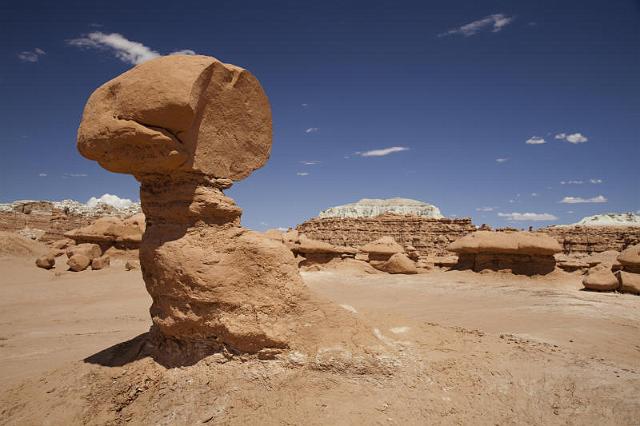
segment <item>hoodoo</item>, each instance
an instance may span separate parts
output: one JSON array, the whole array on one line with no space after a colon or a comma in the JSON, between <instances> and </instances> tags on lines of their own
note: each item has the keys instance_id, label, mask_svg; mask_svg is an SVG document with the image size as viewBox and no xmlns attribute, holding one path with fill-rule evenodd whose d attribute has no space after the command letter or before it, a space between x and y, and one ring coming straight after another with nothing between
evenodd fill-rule
<instances>
[{"instance_id":1,"label":"hoodoo","mask_svg":"<svg viewBox=\"0 0 640 426\"><path fill-rule=\"evenodd\" d=\"M110 171L131 174L141 183L141 203L147 222L140 246L140 262L146 287L154 300L150 310L153 322L149 341L155 351L174 363L191 362L218 350L240 353L273 354L288 348L310 352L319 350L324 341L332 346L357 347L376 340L349 313L327 302L316 300L303 284L291 251L284 244L240 227L241 208L222 192L264 165L269 158L272 140L271 112L268 100L257 79L245 69L222 63L212 57L175 55L156 59L137 66L97 89L87 103L78 134L78 148L82 155ZM330 326L333 322L353 325L350 331Z\"/></svg>"}]
</instances>

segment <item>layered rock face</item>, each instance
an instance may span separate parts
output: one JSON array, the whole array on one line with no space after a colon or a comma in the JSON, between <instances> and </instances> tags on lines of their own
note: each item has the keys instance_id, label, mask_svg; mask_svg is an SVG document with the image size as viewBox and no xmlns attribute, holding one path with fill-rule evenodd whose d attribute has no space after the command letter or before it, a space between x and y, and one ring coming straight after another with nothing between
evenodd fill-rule
<instances>
[{"instance_id":1,"label":"layered rock face","mask_svg":"<svg viewBox=\"0 0 640 426\"><path fill-rule=\"evenodd\" d=\"M323 218L331 217L352 218L375 217L387 213L391 213L405 215L411 215L438 219L443 217L439 210L436 206L416 200L401 198L393 198L389 199L362 199L357 202L330 208L319 213L318 217Z\"/></svg>"},{"instance_id":2,"label":"layered rock face","mask_svg":"<svg viewBox=\"0 0 640 426\"><path fill-rule=\"evenodd\" d=\"M411 246L422 256L444 256L448 254L447 247L450 243L476 230L470 218L456 219L445 218L437 219L420 216L389 214L385 214L374 217L352 218L327 217L321 218L314 218L297 226L297 230L315 240L323 241L334 245L355 247L362 246L385 236L390 236L398 243L404 247Z\"/></svg>"},{"instance_id":3,"label":"layered rock face","mask_svg":"<svg viewBox=\"0 0 640 426\"><path fill-rule=\"evenodd\" d=\"M615 251L621 251L632 245L640 243L640 226L614 226L600 225L598 226L556 226L545 228L540 231L545 233L556 239L562 247L565 254L582 253L597 253L614 250Z\"/></svg>"},{"instance_id":4,"label":"layered rock face","mask_svg":"<svg viewBox=\"0 0 640 426\"><path fill-rule=\"evenodd\" d=\"M503 270L525 275L543 275L554 271L556 262L553 255L561 251L561 247L553 238L539 233L517 232L502 232L478 231L456 241L449 246L449 250L459 255L457 269L471 269L477 272L487 269L497 271Z\"/></svg>"},{"instance_id":5,"label":"layered rock face","mask_svg":"<svg viewBox=\"0 0 640 426\"><path fill-rule=\"evenodd\" d=\"M140 212L140 205L136 203L121 209L102 202L86 204L71 200L66 200L58 202L50 201L26 201L0 204L0 231L18 232L26 237L46 242L57 240L63 238L64 233L76 228L87 226L102 217L111 216L124 218Z\"/></svg>"},{"instance_id":6,"label":"layered rock face","mask_svg":"<svg viewBox=\"0 0 640 426\"><path fill-rule=\"evenodd\" d=\"M139 65L96 90L87 103L78 135L78 148L85 157L97 161L107 170L133 174L141 184L141 203L146 219L146 229L140 247L140 262L146 286L153 299L151 309L153 342L157 352L180 362L201 357L216 350L247 353L270 353L287 348L314 350L332 332L334 343L355 344L362 327L358 326L337 336L333 322L355 323L333 305L315 300L304 287L292 253L283 243L240 227L241 209L222 191L265 164L269 156L271 145L271 115L268 100L257 80L248 72L236 66L224 64L211 57L174 55L160 58ZM315 324L311 329L303 324Z\"/></svg>"}]
</instances>

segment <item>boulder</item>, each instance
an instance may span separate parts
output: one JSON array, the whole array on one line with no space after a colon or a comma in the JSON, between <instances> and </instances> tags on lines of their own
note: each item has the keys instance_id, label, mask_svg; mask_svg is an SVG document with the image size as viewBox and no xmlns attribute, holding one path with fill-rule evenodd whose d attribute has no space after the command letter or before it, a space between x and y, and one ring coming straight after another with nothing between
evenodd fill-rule
<instances>
[{"instance_id":1,"label":"boulder","mask_svg":"<svg viewBox=\"0 0 640 426\"><path fill-rule=\"evenodd\" d=\"M50 244L53 249L63 250L61 249L66 249L73 245L75 245L75 243L72 239L68 238L64 238L64 239L57 240Z\"/></svg>"},{"instance_id":2,"label":"boulder","mask_svg":"<svg viewBox=\"0 0 640 426\"><path fill-rule=\"evenodd\" d=\"M79 272L84 270L91 264L92 260L87 256L83 254L74 254L68 258L67 265L69 266L69 270L76 272Z\"/></svg>"},{"instance_id":3,"label":"boulder","mask_svg":"<svg viewBox=\"0 0 640 426\"><path fill-rule=\"evenodd\" d=\"M623 271L617 271L616 275L620 284L620 291L626 293L636 294L640 294L640 274L636 273L631 273Z\"/></svg>"},{"instance_id":4,"label":"boulder","mask_svg":"<svg viewBox=\"0 0 640 426\"><path fill-rule=\"evenodd\" d=\"M556 240L543 233L519 232L504 232L477 231L451 243L447 249L458 254L457 269L471 269L477 272L485 270L504 271L509 271L515 274L532 275L543 275L552 272L555 268L556 262L553 256L561 251L561 247Z\"/></svg>"},{"instance_id":5,"label":"boulder","mask_svg":"<svg viewBox=\"0 0 640 426\"><path fill-rule=\"evenodd\" d=\"M127 271L136 270L140 270L140 262L137 260L127 260L125 264L125 270Z\"/></svg>"},{"instance_id":6,"label":"boulder","mask_svg":"<svg viewBox=\"0 0 640 426\"><path fill-rule=\"evenodd\" d=\"M55 265L55 258L53 255L49 254L37 258L35 262L37 267L45 269L50 269L54 267Z\"/></svg>"},{"instance_id":7,"label":"boulder","mask_svg":"<svg viewBox=\"0 0 640 426\"><path fill-rule=\"evenodd\" d=\"M598 291L614 291L618 289L620 285L616 277L611 270L610 266L604 265L598 265L588 270L587 274L583 279L582 283L586 289Z\"/></svg>"},{"instance_id":8,"label":"boulder","mask_svg":"<svg viewBox=\"0 0 640 426\"><path fill-rule=\"evenodd\" d=\"M99 218L93 223L87 226L66 232L65 235L79 244L86 243L93 243L98 244L105 252L109 247L114 247L122 249L137 249L142 239L142 236L145 230L145 217L143 213L138 213L128 218L124 218L114 216L110 216Z\"/></svg>"},{"instance_id":9,"label":"boulder","mask_svg":"<svg viewBox=\"0 0 640 426\"><path fill-rule=\"evenodd\" d=\"M69 258L73 257L75 255L80 254L86 256L90 261L102 255L102 251L99 245L90 243L77 244L79 245L72 246L68 249L66 253Z\"/></svg>"},{"instance_id":10,"label":"boulder","mask_svg":"<svg viewBox=\"0 0 640 426\"><path fill-rule=\"evenodd\" d=\"M392 274L414 274L418 273L416 265L408 256L403 253L396 253L389 258L386 262L376 268Z\"/></svg>"},{"instance_id":11,"label":"boulder","mask_svg":"<svg viewBox=\"0 0 640 426\"><path fill-rule=\"evenodd\" d=\"M631 246L627 248L621 252L617 259L622 266L624 271L636 273L640 273L640 244L636 244L638 245Z\"/></svg>"},{"instance_id":12,"label":"boulder","mask_svg":"<svg viewBox=\"0 0 640 426\"><path fill-rule=\"evenodd\" d=\"M92 270L100 270L110 266L110 257L106 255L96 258L94 258L91 262L91 266Z\"/></svg>"},{"instance_id":13,"label":"boulder","mask_svg":"<svg viewBox=\"0 0 640 426\"><path fill-rule=\"evenodd\" d=\"M78 133L78 148L81 154L111 171L133 175L141 184L140 197L147 224L139 249L143 278L153 301L150 309L153 325L147 338L152 342L144 347L164 365L187 365L218 351L250 355L272 351L294 350L310 353L338 344L351 353L358 363L375 363L374 355L379 342L366 326L343 309L317 298L303 283L292 251L280 242L240 226L242 210L223 191L264 165L270 155L272 133L270 104L256 78L244 69L204 56L169 55L151 60L137 66L98 88L87 101Z\"/></svg>"}]
</instances>

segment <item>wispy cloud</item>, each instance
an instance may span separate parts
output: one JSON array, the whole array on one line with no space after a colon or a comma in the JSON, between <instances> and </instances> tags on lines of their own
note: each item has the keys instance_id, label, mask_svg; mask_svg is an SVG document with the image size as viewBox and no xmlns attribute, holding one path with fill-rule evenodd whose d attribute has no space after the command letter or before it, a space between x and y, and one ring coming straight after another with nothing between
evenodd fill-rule
<instances>
[{"instance_id":1,"label":"wispy cloud","mask_svg":"<svg viewBox=\"0 0 640 426\"><path fill-rule=\"evenodd\" d=\"M297 172L297 174L296 172L297 176L307 176L310 174L307 172Z\"/></svg>"},{"instance_id":2,"label":"wispy cloud","mask_svg":"<svg viewBox=\"0 0 640 426\"><path fill-rule=\"evenodd\" d=\"M65 173L64 172L63 177L70 177L74 178L79 177L87 177L88 175L84 173Z\"/></svg>"},{"instance_id":3,"label":"wispy cloud","mask_svg":"<svg viewBox=\"0 0 640 426\"><path fill-rule=\"evenodd\" d=\"M534 145L545 144L546 142L544 138L536 136L534 136L530 138L524 143L531 145Z\"/></svg>"},{"instance_id":4,"label":"wispy cloud","mask_svg":"<svg viewBox=\"0 0 640 426\"><path fill-rule=\"evenodd\" d=\"M43 50L39 48L36 48L32 51L24 51L20 52L17 56L21 61L26 62L32 62L30 63L38 62L41 56L46 54L47 53Z\"/></svg>"},{"instance_id":5,"label":"wispy cloud","mask_svg":"<svg viewBox=\"0 0 640 426\"><path fill-rule=\"evenodd\" d=\"M310 127L312 128L307 128L305 131L305 133L313 133L318 132L319 128L315 127Z\"/></svg>"},{"instance_id":6,"label":"wispy cloud","mask_svg":"<svg viewBox=\"0 0 640 426\"><path fill-rule=\"evenodd\" d=\"M126 63L136 65L157 57L161 56L160 53L138 42L129 40L122 35L117 33L112 33L108 34L97 31L88 34L78 38L67 40L67 44L79 48L104 50L112 53L117 58ZM181 51L172 52L169 54L196 54L191 50L179 50Z\"/></svg>"},{"instance_id":7,"label":"wispy cloud","mask_svg":"<svg viewBox=\"0 0 640 426\"><path fill-rule=\"evenodd\" d=\"M574 185L584 184L584 181L580 180L570 180L566 181L561 181L560 184L563 185L571 185L576 184Z\"/></svg>"},{"instance_id":8,"label":"wispy cloud","mask_svg":"<svg viewBox=\"0 0 640 426\"><path fill-rule=\"evenodd\" d=\"M584 135L578 132L579 133L566 134L568 133L559 133L555 135L555 139L564 140L565 140L570 143L574 144L578 144L587 142L589 139Z\"/></svg>"},{"instance_id":9,"label":"wispy cloud","mask_svg":"<svg viewBox=\"0 0 640 426\"><path fill-rule=\"evenodd\" d=\"M600 195L590 198L575 197L569 196L563 198L560 203L570 204L593 203L605 203L608 201L607 198L602 195Z\"/></svg>"},{"instance_id":10,"label":"wispy cloud","mask_svg":"<svg viewBox=\"0 0 640 426\"><path fill-rule=\"evenodd\" d=\"M461 35L468 37L476 34L481 31L487 30L491 30L491 32L498 32L513 21L515 17L510 17L503 14L493 14L484 18L468 23L456 28L453 28L445 32L437 35L439 37L443 37L453 35Z\"/></svg>"},{"instance_id":11,"label":"wispy cloud","mask_svg":"<svg viewBox=\"0 0 640 426\"><path fill-rule=\"evenodd\" d=\"M595 184L599 184L603 183L603 180L601 179L593 179L593 178L589 180L590 183Z\"/></svg>"},{"instance_id":12,"label":"wispy cloud","mask_svg":"<svg viewBox=\"0 0 640 426\"><path fill-rule=\"evenodd\" d=\"M481 212L490 212L495 210L495 207L487 206L483 207L479 207L475 209L476 211Z\"/></svg>"},{"instance_id":13,"label":"wispy cloud","mask_svg":"<svg viewBox=\"0 0 640 426\"><path fill-rule=\"evenodd\" d=\"M310 105L307 103L303 103L300 105L304 108L308 107Z\"/></svg>"},{"instance_id":14,"label":"wispy cloud","mask_svg":"<svg viewBox=\"0 0 640 426\"><path fill-rule=\"evenodd\" d=\"M390 154L404 151L408 151L409 149L408 147L396 146L380 149L371 150L362 152L357 152L354 154L364 157L376 157L385 156Z\"/></svg>"},{"instance_id":15,"label":"wispy cloud","mask_svg":"<svg viewBox=\"0 0 640 426\"><path fill-rule=\"evenodd\" d=\"M46 177L49 175L46 173L39 173L38 176L41 177Z\"/></svg>"},{"instance_id":16,"label":"wispy cloud","mask_svg":"<svg viewBox=\"0 0 640 426\"><path fill-rule=\"evenodd\" d=\"M538 193L534 192L533 191L530 195L532 196L530 197L538 197L539 195Z\"/></svg>"},{"instance_id":17,"label":"wispy cloud","mask_svg":"<svg viewBox=\"0 0 640 426\"><path fill-rule=\"evenodd\" d=\"M510 159L508 158L497 158L495 161L498 163L504 163L508 161Z\"/></svg>"},{"instance_id":18,"label":"wispy cloud","mask_svg":"<svg viewBox=\"0 0 640 426\"><path fill-rule=\"evenodd\" d=\"M514 212L510 213L500 213L499 211L498 216L505 218L509 221L554 221L559 219L555 215L547 213L529 213L531 212L523 213Z\"/></svg>"},{"instance_id":19,"label":"wispy cloud","mask_svg":"<svg viewBox=\"0 0 640 426\"><path fill-rule=\"evenodd\" d=\"M316 160L312 160L308 161L300 161L300 164L311 166L309 165L316 165L321 163L320 161Z\"/></svg>"}]
</instances>

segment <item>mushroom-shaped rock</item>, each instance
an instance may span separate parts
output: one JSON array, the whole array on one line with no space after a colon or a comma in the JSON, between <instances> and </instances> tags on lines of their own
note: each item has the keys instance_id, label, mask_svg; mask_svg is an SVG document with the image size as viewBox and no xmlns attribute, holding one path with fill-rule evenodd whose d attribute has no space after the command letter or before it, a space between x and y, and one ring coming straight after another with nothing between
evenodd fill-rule
<instances>
[{"instance_id":1,"label":"mushroom-shaped rock","mask_svg":"<svg viewBox=\"0 0 640 426\"><path fill-rule=\"evenodd\" d=\"M150 310L153 322L149 347L164 364L185 365L218 350L252 354L293 349L306 353L337 345L371 360L378 344L369 329L348 313L327 302L317 300L303 284L292 252L283 243L240 227L241 209L222 191L264 165L270 155L272 132L269 102L256 78L244 69L204 56L173 55L154 59L137 66L103 85L92 94L85 108L78 134L78 148L81 154L111 171L132 174L141 183L140 198L147 225L140 246L140 262L145 284L153 300Z\"/></svg>"},{"instance_id":2,"label":"mushroom-shaped rock","mask_svg":"<svg viewBox=\"0 0 640 426\"><path fill-rule=\"evenodd\" d=\"M617 259L620 263L625 271L630 272L636 273L640 273L640 244L636 244L638 245L631 246L627 248L621 252Z\"/></svg>"},{"instance_id":3,"label":"mushroom-shaped rock","mask_svg":"<svg viewBox=\"0 0 640 426\"><path fill-rule=\"evenodd\" d=\"M583 285L586 289L598 291L613 291L619 288L620 285L616 277L611 270L610 266L606 265L597 265L589 270L587 274L583 279Z\"/></svg>"},{"instance_id":4,"label":"mushroom-shaped rock","mask_svg":"<svg viewBox=\"0 0 640 426\"><path fill-rule=\"evenodd\" d=\"M375 267L381 270L393 274L416 274L418 271L415 264L406 254L402 253L396 253L390 257L387 261L380 265Z\"/></svg>"},{"instance_id":5,"label":"mushroom-shaped rock","mask_svg":"<svg viewBox=\"0 0 640 426\"><path fill-rule=\"evenodd\" d=\"M393 255L397 253L404 253L405 251L403 247L399 244L390 236L384 236L374 241L366 244L360 247L360 251L368 254L369 261L386 261Z\"/></svg>"},{"instance_id":6,"label":"mushroom-shaped rock","mask_svg":"<svg viewBox=\"0 0 640 426\"><path fill-rule=\"evenodd\" d=\"M495 270L509 270L514 273L527 275L546 274L553 271L555 267L555 260L553 255L560 252L561 248L558 242L546 234L526 232L503 232L477 231L456 240L447 249L459 255L457 267L461 269L472 269L478 272L486 269Z\"/></svg>"},{"instance_id":7,"label":"mushroom-shaped rock","mask_svg":"<svg viewBox=\"0 0 640 426\"><path fill-rule=\"evenodd\" d=\"M306 259L299 266L310 266L316 264L322 264L327 263L334 259L340 259L346 257L354 257L357 252L355 248L344 246L337 246L321 241L310 239L304 235L300 235L298 241L300 242L293 247L294 253L302 256Z\"/></svg>"},{"instance_id":8,"label":"mushroom-shaped rock","mask_svg":"<svg viewBox=\"0 0 640 426\"><path fill-rule=\"evenodd\" d=\"M620 291L627 293L636 294L640 294L640 274L636 273L631 273L623 271L617 271L616 275L620 284Z\"/></svg>"}]
</instances>

